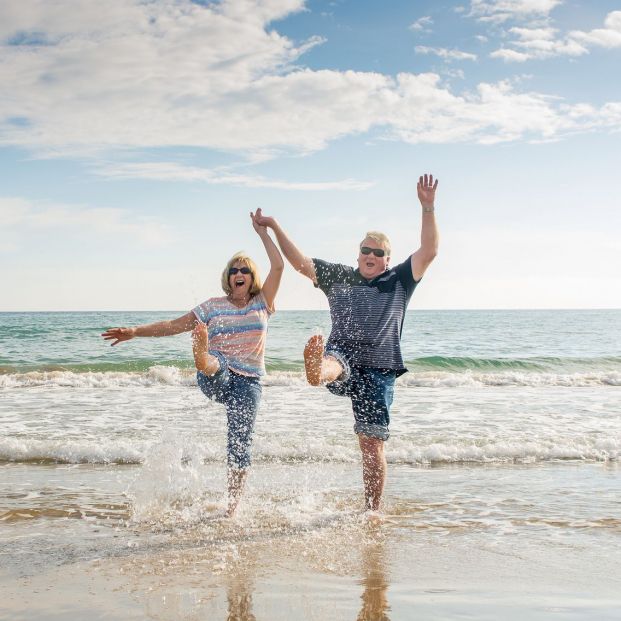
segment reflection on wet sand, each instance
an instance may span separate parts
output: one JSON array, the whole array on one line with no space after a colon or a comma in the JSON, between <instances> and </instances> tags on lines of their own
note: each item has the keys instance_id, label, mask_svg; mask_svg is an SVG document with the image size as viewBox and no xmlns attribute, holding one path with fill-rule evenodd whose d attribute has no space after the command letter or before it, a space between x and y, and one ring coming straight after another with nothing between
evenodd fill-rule
<instances>
[{"instance_id":1,"label":"reflection on wet sand","mask_svg":"<svg viewBox=\"0 0 621 621\"><path fill-rule=\"evenodd\" d=\"M130 578L134 597L144 606L146 618L162 621L197 621L207 619L218 621L262 621L293 618L371 621L389 621L390 607L387 598L391 561L390 529L387 524L369 524L363 519L357 518L334 527L280 536L268 532L263 539L253 532L244 539L230 525L222 533L209 523L207 532L201 527L194 532L187 529L163 535L159 546L131 554L121 565L119 572ZM343 597L337 609L333 606L334 596ZM222 541L227 534L234 540Z\"/></svg>"},{"instance_id":2,"label":"reflection on wet sand","mask_svg":"<svg viewBox=\"0 0 621 621\"><path fill-rule=\"evenodd\" d=\"M256 621L256 618L252 611L252 594L254 587L252 580L247 572L243 572L230 574L227 579L227 583L226 588L228 604L228 611L226 621Z\"/></svg>"},{"instance_id":3,"label":"reflection on wet sand","mask_svg":"<svg viewBox=\"0 0 621 621\"><path fill-rule=\"evenodd\" d=\"M390 621L388 613L390 609L387 597L387 591L389 586L386 568L386 558L385 543L383 540L365 544L361 551L362 578L361 583L364 588L361 598L363 602L356 621Z\"/></svg>"}]
</instances>

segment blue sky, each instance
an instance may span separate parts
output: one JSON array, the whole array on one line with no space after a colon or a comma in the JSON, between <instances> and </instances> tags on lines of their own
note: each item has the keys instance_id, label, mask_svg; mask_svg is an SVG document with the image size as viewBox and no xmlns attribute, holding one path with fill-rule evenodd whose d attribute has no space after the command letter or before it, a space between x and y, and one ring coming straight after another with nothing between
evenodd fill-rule
<instances>
[{"instance_id":1,"label":"blue sky","mask_svg":"<svg viewBox=\"0 0 621 621\"><path fill-rule=\"evenodd\" d=\"M418 175L432 171L440 180L436 213L441 232L441 251L414 297L412 308L621 308L619 181L618 169L621 122L621 82L617 79L621 50L621 2L557 0L388 1L225 0L217 2L111 0L104 6L91 0L21 0L0 5L0 171L0 277L3 283L0 310L186 310L209 296L219 295L219 273L230 255L244 248L267 270L262 247L250 225L248 212L258 206L277 217L306 254L352 264L365 230L382 229L392 238L395 262L419 247L420 213L414 190ZM323 295L289 268L277 303L281 309L327 309Z\"/></svg>"}]
</instances>

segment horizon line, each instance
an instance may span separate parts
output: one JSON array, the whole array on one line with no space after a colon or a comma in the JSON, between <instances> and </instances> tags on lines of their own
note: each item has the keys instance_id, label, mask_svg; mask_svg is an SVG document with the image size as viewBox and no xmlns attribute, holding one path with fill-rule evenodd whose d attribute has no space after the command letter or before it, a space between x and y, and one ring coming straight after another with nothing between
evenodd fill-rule
<instances>
[{"instance_id":1,"label":"horizon line","mask_svg":"<svg viewBox=\"0 0 621 621\"><path fill-rule=\"evenodd\" d=\"M531 307L527 308L505 307L471 307L449 308L446 307L442 308L414 308L406 309L406 312L427 312L450 311L584 311L621 310L621 307ZM0 310L0 314L52 313L138 313L142 312L147 313L161 312L182 313L187 309L91 309L87 310L82 309L78 310ZM330 312L328 309L294 308L292 309L280 309L275 312Z\"/></svg>"}]
</instances>

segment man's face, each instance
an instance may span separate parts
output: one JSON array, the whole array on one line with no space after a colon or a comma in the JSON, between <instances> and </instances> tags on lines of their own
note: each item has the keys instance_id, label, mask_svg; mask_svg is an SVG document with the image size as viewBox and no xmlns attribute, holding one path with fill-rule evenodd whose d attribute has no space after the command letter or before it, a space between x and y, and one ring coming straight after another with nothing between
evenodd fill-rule
<instances>
[{"instance_id":1,"label":"man's face","mask_svg":"<svg viewBox=\"0 0 621 621\"><path fill-rule=\"evenodd\" d=\"M386 255L384 247L374 239L366 238L363 242L361 248L368 248L380 250L384 250L384 257L378 257L372 252L366 255L359 251L358 262L359 271L363 278L367 279L371 279L383 273L388 267L390 257Z\"/></svg>"}]
</instances>

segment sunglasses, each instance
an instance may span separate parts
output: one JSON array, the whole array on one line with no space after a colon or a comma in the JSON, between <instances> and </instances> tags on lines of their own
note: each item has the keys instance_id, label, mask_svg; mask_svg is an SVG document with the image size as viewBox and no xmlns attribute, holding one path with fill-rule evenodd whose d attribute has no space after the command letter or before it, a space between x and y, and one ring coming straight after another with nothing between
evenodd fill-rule
<instances>
[{"instance_id":1,"label":"sunglasses","mask_svg":"<svg viewBox=\"0 0 621 621\"><path fill-rule=\"evenodd\" d=\"M238 268L236 267L231 267L228 272L229 276L231 275L235 275L239 272L246 275L251 273L251 269L247 267Z\"/></svg>"},{"instance_id":2,"label":"sunglasses","mask_svg":"<svg viewBox=\"0 0 621 621\"><path fill-rule=\"evenodd\" d=\"M373 255L380 258L385 256L385 254L386 254L384 249L376 248L372 248L365 246L360 247L360 252L364 255L368 255L372 253L373 253Z\"/></svg>"}]
</instances>

